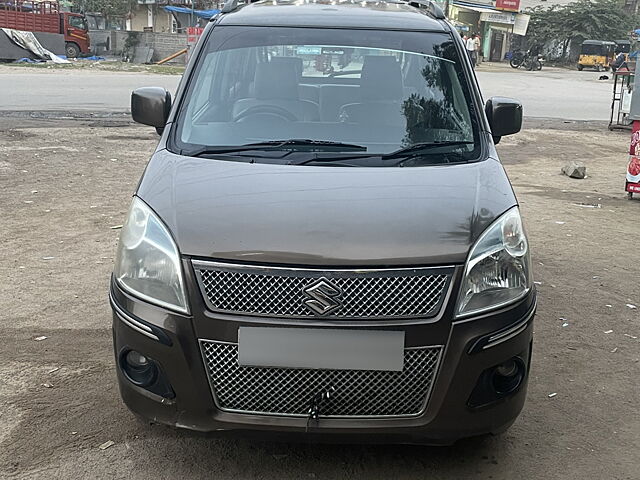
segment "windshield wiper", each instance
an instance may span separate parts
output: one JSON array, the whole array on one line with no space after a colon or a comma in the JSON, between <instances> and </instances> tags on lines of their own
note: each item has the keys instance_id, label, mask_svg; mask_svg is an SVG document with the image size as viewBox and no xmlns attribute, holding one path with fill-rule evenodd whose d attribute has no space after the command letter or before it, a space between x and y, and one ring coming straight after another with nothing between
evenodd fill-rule
<instances>
[{"instance_id":1,"label":"windshield wiper","mask_svg":"<svg viewBox=\"0 0 640 480\"><path fill-rule=\"evenodd\" d=\"M275 140L234 146L212 147L207 146L189 151L182 151L182 155L195 157L203 155L223 154L255 150L295 150L300 147L314 151L366 151L367 147L359 145L339 142L305 139L290 139L286 140Z\"/></svg>"},{"instance_id":2,"label":"windshield wiper","mask_svg":"<svg viewBox=\"0 0 640 480\"><path fill-rule=\"evenodd\" d=\"M290 162L291 165L305 165L313 163L337 163L343 161L369 159L367 165L374 165L381 162L384 163L389 160L401 158L401 165L409 159L412 159L428 153L435 153L432 151L440 147L451 147L467 145L473 145L474 141L438 141L427 143L418 143L402 149L386 154L365 154L344 156L316 157L299 161ZM450 155L455 154L458 158L461 152L448 151L442 155ZM370 162L375 158L379 159L378 162Z\"/></svg>"},{"instance_id":3,"label":"windshield wiper","mask_svg":"<svg viewBox=\"0 0 640 480\"><path fill-rule=\"evenodd\" d=\"M275 140L243 145L247 147L273 147L279 149L284 147L329 147L329 150L344 151L342 150L355 151L366 151L367 147L360 145L340 142L308 139L287 139L285 140ZM327 150L323 148L319 151Z\"/></svg>"},{"instance_id":4,"label":"windshield wiper","mask_svg":"<svg viewBox=\"0 0 640 480\"><path fill-rule=\"evenodd\" d=\"M390 159L410 157L421 155L439 147L448 147L468 145L476 143L472 141L437 141L439 142L417 143L390 153L381 155L381 158L385 160Z\"/></svg>"}]
</instances>

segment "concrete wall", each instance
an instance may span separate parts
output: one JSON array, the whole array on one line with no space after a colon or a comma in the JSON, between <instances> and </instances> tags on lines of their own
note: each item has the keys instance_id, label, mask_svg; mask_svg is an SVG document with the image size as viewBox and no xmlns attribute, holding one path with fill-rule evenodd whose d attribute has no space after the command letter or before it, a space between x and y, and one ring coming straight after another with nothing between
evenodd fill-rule
<instances>
[{"instance_id":1,"label":"concrete wall","mask_svg":"<svg viewBox=\"0 0 640 480\"><path fill-rule=\"evenodd\" d=\"M178 51L187 47L187 34L158 33L153 34L154 61L157 61L163 58L165 58ZM182 55L176 59L177 63L185 64L186 55Z\"/></svg>"},{"instance_id":2,"label":"concrete wall","mask_svg":"<svg viewBox=\"0 0 640 480\"><path fill-rule=\"evenodd\" d=\"M182 49L186 48L187 44L186 34L155 33L147 32L138 32L139 43L137 48L143 48L148 47L154 50L152 62L156 62ZM129 32L123 31L114 31L96 30L90 32L91 42L94 53L102 55L109 55L120 56ZM185 56L181 55L169 63L185 65ZM108 42L109 46L108 50L103 46L99 46L100 44L104 45Z\"/></svg>"}]
</instances>

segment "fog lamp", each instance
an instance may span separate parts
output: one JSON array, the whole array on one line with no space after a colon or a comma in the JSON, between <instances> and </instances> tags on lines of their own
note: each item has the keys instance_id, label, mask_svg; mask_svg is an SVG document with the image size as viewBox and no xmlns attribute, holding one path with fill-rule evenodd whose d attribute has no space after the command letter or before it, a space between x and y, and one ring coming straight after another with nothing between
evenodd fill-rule
<instances>
[{"instance_id":1,"label":"fog lamp","mask_svg":"<svg viewBox=\"0 0 640 480\"><path fill-rule=\"evenodd\" d=\"M122 370L128 379L133 383L139 386L145 387L154 383L157 377L158 369L154 362L141 353L134 350L130 350L122 356L121 365Z\"/></svg>"},{"instance_id":2,"label":"fog lamp","mask_svg":"<svg viewBox=\"0 0 640 480\"><path fill-rule=\"evenodd\" d=\"M524 377L524 364L519 357L515 357L498 366L495 368L492 380L493 389L500 395L506 395L516 390L520 385Z\"/></svg>"}]
</instances>

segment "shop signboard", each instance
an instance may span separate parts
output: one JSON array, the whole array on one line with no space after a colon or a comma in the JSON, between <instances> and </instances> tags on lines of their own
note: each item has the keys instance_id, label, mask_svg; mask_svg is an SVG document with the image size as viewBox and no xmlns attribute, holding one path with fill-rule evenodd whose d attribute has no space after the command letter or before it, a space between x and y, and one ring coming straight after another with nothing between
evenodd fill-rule
<instances>
[{"instance_id":1,"label":"shop signboard","mask_svg":"<svg viewBox=\"0 0 640 480\"><path fill-rule=\"evenodd\" d=\"M205 28L197 27L186 27L187 40L187 44L186 61L188 62L190 58L191 52L199 40Z\"/></svg>"},{"instance_id":2,"label":"shop signboard","mask_svg":"<svg viewBox=\"0 0 640 480\"><path fill-rule=\"evenodd\" d=\"M496 0L496 4L495 7L500 10L515 12L519 12L520 8L520 0Z\"/></svg>"},{"instance_id":3,"label":"shop signboard","mask_svg":"<svg viewBox=\"0 0 640 480\"><path fill-rule=\"evenodd\" d=\"M204 28L198 27L188 27L186 28L187 38L187 44L191 47L195 45L204 31Z\"/></svg>"},{"instance_id":4,"label":"shop signboard","mask_svg":"<svg viewBox=\"0 0 640 480\"><path fill-rule=\"evenodd\" d=\"M525 36L527 32L530 19L530 16L525 14L516 14L515 17L515 21L513 29L513 33L521 36Z\"/></svg>"},{"instance_id":5,"label":"shop signboard","mask_svg":"<svg viewBox=\"0 0 640 480\"><path fill-rule=\"evenodd\" d=\"M515 22L516 13L499 12L485 12L481 14L480 19L481 22L497 23L504 24L513 25Z\"/></svg>"}]
</instances>

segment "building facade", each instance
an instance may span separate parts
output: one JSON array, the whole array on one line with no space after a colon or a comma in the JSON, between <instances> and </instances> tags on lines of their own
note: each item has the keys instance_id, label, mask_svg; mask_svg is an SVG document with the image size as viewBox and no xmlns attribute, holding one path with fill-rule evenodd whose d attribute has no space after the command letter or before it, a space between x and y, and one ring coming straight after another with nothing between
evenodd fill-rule
<instances>
[{"instance_id":1,"label":"building facade","mask_svg":"<svg viewBox=\"0 0 640 480\"><path fill-rule=\"evenodd\" d=\"M454 0L449 7L449 17L460 33L464 35L479 34L481 41L481 49L479 53L482 60L498 62L504 60L510 51L514 36L525 36L528 26L529 16L520 12L520 0L498 0L494 3L490 2L481 3L463 0Z\"/></svg>"}]
</instances>

